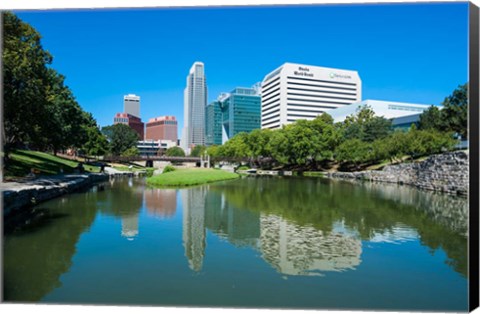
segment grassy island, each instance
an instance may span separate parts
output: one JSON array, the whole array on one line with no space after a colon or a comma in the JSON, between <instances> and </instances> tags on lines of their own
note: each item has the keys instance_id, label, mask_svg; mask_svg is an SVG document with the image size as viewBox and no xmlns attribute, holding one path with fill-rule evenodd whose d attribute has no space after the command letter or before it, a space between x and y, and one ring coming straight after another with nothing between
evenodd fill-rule
<instances>
[{"instance_id":1,"label":"grassy island","mask_svg":"<svg viewBox=\"0 0 480 314\"><path fill-rule=\"evenodd\" d=\"M174 171L169 172L147 178L147 183L154 186L189 186L226 180L235 179L239 177L239 175L235 173L232 173L220 170L208 169L197 169L177 169Z\"/></svg>"}]
</instances>

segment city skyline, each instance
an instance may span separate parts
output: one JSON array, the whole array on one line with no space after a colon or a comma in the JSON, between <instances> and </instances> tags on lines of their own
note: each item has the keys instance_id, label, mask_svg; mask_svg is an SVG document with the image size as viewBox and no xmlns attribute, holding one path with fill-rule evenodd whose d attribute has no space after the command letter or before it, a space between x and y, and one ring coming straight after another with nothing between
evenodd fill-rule
<instances>
[{"instance_id":1,"label":"city skyline","mask_svg":"<svg viewBox=\"0 0 480 314\"><path fill-rule=\"evenodd\" d=\"M124 95L133 93L142 97L142 120L161 115L177 116L179 130L183 129L183 93L185 74L196 60L204 62L209 83L207 104L217 96L238 86L250 86L260 81L273 69L287 62L357 70L362 80L362 99L374 99L439 105L457 86L467 81L467 3L436 3L436 4L326 5L246 8L144 9L121 10L33 11L16 12L21 19L35 27L41 33L43 46L54 55L53 67L66 76L66 82L83 108L93 114L100 126L111 125L111 118L118 110ZM123 49L125 38L131 38L139 47L135 50ZM262 30L272 23L277 31L260 36ZM186 19L199 27L191 29L180 22ZM137 22L127 25L121 24L125 17ZM232 20L248 20L250 23L231 23ZM457 49L445 49L446 44ZM130 66L119 66L126 63Z\"/></svg>"}]
</instances>

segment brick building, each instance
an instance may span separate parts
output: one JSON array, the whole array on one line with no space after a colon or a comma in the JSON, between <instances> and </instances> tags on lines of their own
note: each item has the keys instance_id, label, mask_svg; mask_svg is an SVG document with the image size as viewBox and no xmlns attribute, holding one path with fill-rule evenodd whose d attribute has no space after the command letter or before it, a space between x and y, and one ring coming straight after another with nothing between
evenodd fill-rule
<instances>
[{"instance_id":1,"label":"brick building","mask_svg":"<svg viewBox=\"0 0 480 314\"><path fill-rule=\"evenodd\" d=\"M114 124L124 124L130 126L138 135L139 136L139 140L143 140L144 138L144 124L139 117L126 113L117 113L114 117Z\"/></svg>"},{"instance_id":2,"label":"brick building","mask_svg":"<svg viewBox=\"0 0 480 314\"><path fill-rule=\"evenodd\" d=\"M161 140L168 140L172 141L176 143L178 139L178 130L176 118L173 116L163 116L150 119L146 125L146 133L145 140L152 140L156 141Z\"/></svg>"}]
</instances>

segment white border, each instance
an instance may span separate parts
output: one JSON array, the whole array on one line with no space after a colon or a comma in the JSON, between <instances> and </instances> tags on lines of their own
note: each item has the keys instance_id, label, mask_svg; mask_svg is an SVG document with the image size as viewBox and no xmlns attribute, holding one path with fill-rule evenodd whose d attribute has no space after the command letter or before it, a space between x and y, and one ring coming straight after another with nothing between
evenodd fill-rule
<instances>
[{"instance_id":1,"label":"white border","mask_svg":"<svg viewBox=\"0 0 480 314\"><path fill-rule=\"evenodd\" d=\"M315 0L259 0L255 1L249 0L244 1L234 0L175 0L171 1L159 0L82 0L67 1L43 0L0 0L0 10L24 10L94 8L127 8L152 7L232 6L261 5L315 4L348 4L371 3L404 3L427 2L455 2L451 0L422 1L408 0L325 0L321 1ZM193 312L199 314L225 314L298 314L315 313L328 314L332 313L345 314L363 313L368 314L393 313L409 313L407 312L391 312L355 311L301 310L241 309L210 308L140 307L118 306L60 305L15 305L1 303L0 307L1 313L30 313L67 314L104 313L127 314L136 313L145 314L172 313L176 314ZM472 0L473 3L480 7L480 0ZM472 313L480 314L480 308Z\"/></svg>"}]
</instances>

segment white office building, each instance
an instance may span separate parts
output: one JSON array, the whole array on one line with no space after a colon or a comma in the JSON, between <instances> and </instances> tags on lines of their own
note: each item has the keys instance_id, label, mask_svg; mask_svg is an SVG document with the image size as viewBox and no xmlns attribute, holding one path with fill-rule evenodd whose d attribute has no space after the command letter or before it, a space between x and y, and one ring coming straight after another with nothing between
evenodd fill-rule
<instances>
[{"instance_id":1,"label":"white office building","mask_svg":"<svg viewBox=\"0 0 480 314\"><path fill-rule=\"evenodd\" d=\"M183 128L181 144L187 154L194 145L205 145L205 109L207 102L207 90L206 79L204 69L204 64L201 62L195 62L191 68L186 79L186 87L184 91L184 128Z\"/></svg>"},{"instance_id":2,"label":"white office building","mask_svg":"<svg viewBox=\"0 0 480 314\"><path fill-rule=\"evenodd\" d=\"M311 120L324 112L345 106L361 100L361 81L358 73L354 71L290 63L286 63L264 77L261 88L262 103L261 114L261 125L262 129L268 128L273 129L279 128L283 125L291 123L301 119Z\"/></svg>"},{"instance_id":3,"label":"white office building","mask_svg":"<svg viewBox=\"0 0 480 314\"><path fill-rule=\"evenodd\" d=\"M374 100L366 100L354 103L350 105L328 111L328 114L331 115L335 122L342 122L349 116L354 115L357 111L366 106L367 106L374 112L376 116L380 116L392 120L392 126L396 128L409 128L414 123L418 123L420 114L421 114L431 106L427 104L419 104Z\"/></svg>"},{"instance_id":4,"label":"white office building","mask_svg":"<svg viewBox=\"0 0 480 314\"><path fill-rule=\"evenodd\" d=\"M124 96L124 111L122 112L127 113L133 115L139 118L140 118L140 96L138 96L133 94L129 94Z\"/></svg>"}]
</instances>

